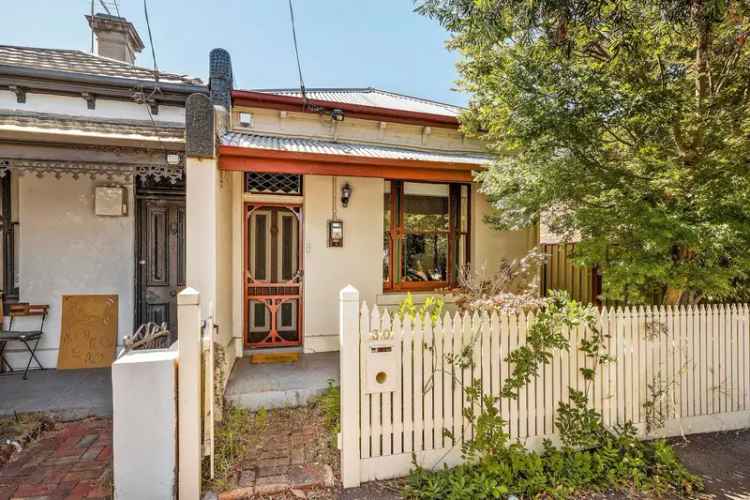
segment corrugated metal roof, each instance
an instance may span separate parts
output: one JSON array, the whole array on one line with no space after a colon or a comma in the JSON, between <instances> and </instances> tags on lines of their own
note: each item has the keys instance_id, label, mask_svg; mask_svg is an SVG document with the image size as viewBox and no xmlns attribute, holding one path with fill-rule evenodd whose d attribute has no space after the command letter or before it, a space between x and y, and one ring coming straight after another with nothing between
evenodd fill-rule
<instances>
[{"instance_id":1,"label":"corrugated metal roof","mask_svg":"<svg viewBox=\"0 0 750 500\"><path fill-rule=\"evenodd\" d=\"M479 165L488 163L489 156L472 152L464 152L414 149L394 147L385 145L330 141L317 139L277 136L238 132L227 132L222 138L222 144L228 146L292 152L350 156L386 159L474 164Z\"/></svg>"},{"instance_id":2,"label":"corrugated metal roof","mask_svg":"<svg viewBox=\"0 0 750 500\"><path fill-rule=\"evenodd\" d=\"M456 117L464 110L459 107L426 99L414 97L377 89L369 87L370 88L306 88L306 96L310 99L349 104L369 106L381 108L442 115ZM253 91L282 95L301 97L300 89L288 88L279 89L253 89Z\"/></svg>"},{"instance_id":3,"label":"corrugated metal roof","mask_svg":"<svg viewBox=\"0 0 750 500\"><path fill-rule=\"evenodd\" d=\"M0 65L27 67L38 70L47 70L114 78L119 78L146 81L154 81L154 70L130 65L124 62L76 50L54 49L0 45ZM178 84L202 85L201 79L190 77L191 76L168 73L159 71L159 82Z\"/></svg>"}]
</instances>

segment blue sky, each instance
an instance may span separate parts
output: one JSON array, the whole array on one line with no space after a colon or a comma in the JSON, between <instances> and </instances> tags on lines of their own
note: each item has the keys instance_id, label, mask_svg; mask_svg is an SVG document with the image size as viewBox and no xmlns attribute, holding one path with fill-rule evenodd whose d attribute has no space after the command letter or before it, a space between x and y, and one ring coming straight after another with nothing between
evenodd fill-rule
<instances>
[{"instance_id":1,"label":"blue sky","mask_svg":"<svg viewBox=\"0 0 750 500\"><path fill-rule=\"evenodd\" d=\"M455 63L457 55L446 50L443 44L449 35L436 23L414 13L412 0L294 0L297 33L301 54L304 80L307 87L328 87L371 86L460 105L466 104L466 97L452 90L456 78ZM287 0L149 0L149 14L159 68L165 71L185 73L205 78L207 71L207 55L212 48L221 47L230 51L233 61L236 88L254 88L298 86L298 80L291 35ZM3 9L0 18L0 44L4 44L89 50L90 34L84 15L90 8L90 0L23 0ZM142 0L118 0L121 14L133 22L148 46ZM137 60L138 65L151 66L151 48L147 47Z\"/></svg>"}]
</instances>

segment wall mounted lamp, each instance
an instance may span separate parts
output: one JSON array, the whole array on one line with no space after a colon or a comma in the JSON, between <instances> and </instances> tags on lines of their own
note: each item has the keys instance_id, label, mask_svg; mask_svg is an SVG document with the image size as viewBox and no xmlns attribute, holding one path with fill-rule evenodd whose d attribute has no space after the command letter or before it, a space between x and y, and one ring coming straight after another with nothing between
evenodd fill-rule
<instances>
[{"instance_id":1,"label":"wall mounted lamp","mask_svg":"<svg viewBox=\"0 0 750 500\"><path fill-rule=\"evenodd\" d=\"M342 186L341 191L341 200L342 206L346 208L348 206L352 193L352 189L349 183L347 182Z\"/></svg>"},{"instance_id":2,"label":"wall mounted lamp","mask_svg":"<svg viewBox=\"0 0 750 500\"><path fill-rule=\"evenodd\" d=\"M343 110L339 109L333 109L330 114L332 120L339 122L344 121L344 114Z\"/></svg>"}]
</instances>

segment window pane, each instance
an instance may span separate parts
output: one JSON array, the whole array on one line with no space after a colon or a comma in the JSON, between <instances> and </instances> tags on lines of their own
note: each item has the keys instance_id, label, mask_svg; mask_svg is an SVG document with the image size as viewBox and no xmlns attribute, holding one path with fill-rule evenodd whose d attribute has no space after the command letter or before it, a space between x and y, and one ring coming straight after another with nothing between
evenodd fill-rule
<instances>
[{"instance_id":1,"label":"window pane","mask_svg":"<svg viewBox=\"0 0 750 500\"><path fill-rule=\"evenodd\" d=\"M447 269L448 239L446 233L433 233L431 234L407 234L405 241L405 251L403 265L403 280L408 281L447 281Z\"/></svg>"},{"instance_id":2,"label":"window pane","mask_svg":"<svg viewBox=\"0 0 750 500\"><path fill-rule=\"evenodd\" d=\"M445 184L408 183L404 184L404 228L407 233L414 233L438 231L449 231L449 186Z\"/></svg>"},{"instance_id":3,"label":"window pane","mask_svg":"<svg viewBox=\"0 0 750 500\"><path fill-rule=\"evenodd\" d=\"M268 279L267 275L266 262L267 256L266 249L267 241L266 237L267 229L267 216L264 214L258 214L254 217L255 221L254 242L252 242L252 246L255 255L254 262L254 278L257 280L264 280Z\"/></svg>"},{"instance_id":4,"label":"window pane","mask_svg":"<svg viewBox=\"0 0 750 500\"><path fill-rule=\"evenodd\" d=\"M281 218L281 248L282 252L281 259L281 271L281 281L291 280L296 272L296 218L291 215L282 215Z\"/></svg>"}]
</instances>

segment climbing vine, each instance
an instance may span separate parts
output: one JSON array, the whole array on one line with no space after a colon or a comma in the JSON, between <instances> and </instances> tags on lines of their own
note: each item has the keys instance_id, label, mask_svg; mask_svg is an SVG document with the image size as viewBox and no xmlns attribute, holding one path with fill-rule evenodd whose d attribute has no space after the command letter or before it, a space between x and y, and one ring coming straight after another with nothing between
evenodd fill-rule
<instances>
[{"instance_id":1,"label":"climbing vine","mask_svg":"<svg viewBox=\"0 0 750 500\"><path fill-rule=\"evenodd\" d=\"M464 416L474 429L473 437L462 444L464 463L458 467L436 471L422 469L416 462L404 494L411 498L496 498L511 494L532 497L542 495L564 498L579 490L619 489L633 487L643 490L689 494L701 487L700 479L689 473L679 461L668 443L662 440L640 442L632 422L610 429L605 426L601 415L589 404L589 396L599 367L612 361L605 344L607 338L598 326L596 313L593 308L573 301L563 292L555 292L545 299L528 331L526 343L509 353L505 360L512 368L497 397L482 393L480 380L472 380L464 389L468 402L463 408ZM588 360L579 370L585 382L583 390L569 389L569 402L559 402L555 422L561 446L545 441L540 452L529 451L520 442L513 442L499 408L501 399L516 400L521 390L538 377L545 365L550 363L556 350L569 351L574 348ZM470 345L447 361L456 368L472 367L475 338ZM571 347L570 332L581 326L587 334ZM458 437L445 430L444 434L456 442Z\"/></svg>"}]
</instances>

